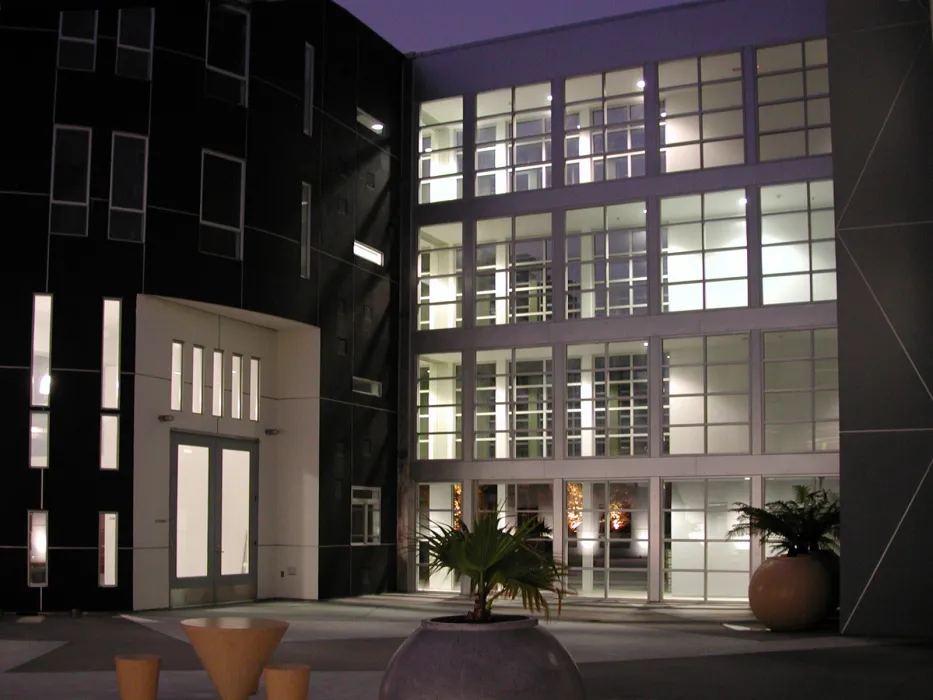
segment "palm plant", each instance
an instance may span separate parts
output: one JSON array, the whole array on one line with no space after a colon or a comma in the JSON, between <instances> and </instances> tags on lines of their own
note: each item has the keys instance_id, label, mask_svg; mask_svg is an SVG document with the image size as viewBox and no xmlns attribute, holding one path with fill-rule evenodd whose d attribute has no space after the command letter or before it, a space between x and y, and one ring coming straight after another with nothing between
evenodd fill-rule
<instances>
[{"instance_id":1,"label":"palm plant","mask_svg":"<svg viewBox=\"0 0 933 700\"><path fill-rule=\"evenodd\" d=\"M420 542L428 554L430 573L447 570L458 576L469 578L473 607L466 617L474 622L490 622L492 604L501 597L514 599L520 596L523 607L532 612L543 612L549 618L550 608L544 593L551 593L557 596L559 615L564 595L568 593L564 583L566 571L565 566L535 545L536 541L550 534L550 529L537 517L529 518L513 528L500 526L499 514L491 512L478 515L471 530L463 523L455 527L434 523L429 534Z\"/></svg>"},{"instance_id":2,"label":"palm plant","mask_svg":"<svg viewBox=\"0 0 933 700\"><path fill-rule=\"evenodd\" d=\"M758 536L762 544L769 540L777 552L791 556L822 551L836 552L838 546L840 527L840 512L838 496L833 492L823 489L812 489L805 485L794 485L794 499L789 501L773 501L760 508L737 502L731 511L739 514L738 521L726 536L730 539L737 537Z\"/></svg>"}]
</instances>

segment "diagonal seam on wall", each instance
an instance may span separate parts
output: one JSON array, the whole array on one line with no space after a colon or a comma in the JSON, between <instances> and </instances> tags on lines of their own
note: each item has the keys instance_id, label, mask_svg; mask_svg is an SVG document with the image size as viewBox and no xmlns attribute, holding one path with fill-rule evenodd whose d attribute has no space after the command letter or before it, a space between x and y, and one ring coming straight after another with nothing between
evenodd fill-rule
<instances>
[{"instance_id":1,"label":"diagonal seam on wall","mask_svg":"<svg viewBox=\"0 0 933 700\"><path fill-rule=\"evenodd\" d=\"M911 60L892 99L891 103L874 141L844 206L837 219L837 228L842 228L844 219L858 191L865 174L878 146L906 84L920 57L926 44L929 31L929 27L918 42Z\"/></svg>"},{"instance_id":2,"label":"diagonal seam on wall","mask_svg":"<svg viewBox=\"0 0 933 700\"><path fill-rule=\"evenodd\" d=\"M837 222L837 229L842 227L843 220L853 201L909 77L914 69L926 43L929 32L925 32L915 48L913 57L904 74L885 117ZM921 489L933 468L933 458L926 468L865 585L842 627L842 634L846 632L883 563ZM838 239L841 246L857 271L897 342L931 401L933 403L933 393L923 377L868 279L845 240L844 234L839 232Z\"/></svg>"}]
</instances>

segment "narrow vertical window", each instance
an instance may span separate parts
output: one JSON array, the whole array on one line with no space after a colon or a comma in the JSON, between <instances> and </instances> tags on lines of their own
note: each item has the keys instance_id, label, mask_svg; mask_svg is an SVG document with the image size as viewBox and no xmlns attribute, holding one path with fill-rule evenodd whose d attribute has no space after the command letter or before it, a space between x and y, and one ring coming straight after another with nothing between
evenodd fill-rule
<instances>
[{"instance_id":1,"label":"narrow vertical window","mask_svg":"<svg viewBox=\"0 0 933 700\"><path fill-rule=\"evenodd\" d=\"M147 193L148 138L143 136L114 132L112 140L112 154L110 192L109 239L143 243L145 236L145 228Z\"/></svg>"},{"instance_id":2,"label":"narrow vertical window","mask_svg":"<svg viewBox=\"0 0 933 700\"><path fill-rule=\"evenodd\" d=\"M235 7L231 3L217 2L210 2L207 37L206 58L205 93L210 97L244 107L248 106L248 81L250 30L250 15L248 9Z\"/></svg>"},{"instance_id":3,"label":"narrow vertical window","mask_svg":"<svg viewBox=\"0 0 933 700\"><path fill-rule=\"evenodd\" d=\"M250 358L250 388L249 392L250 400L250 420L255 421L259 421L260 399L260 359L256 358Z\"/></svg>"},{"instance_id":4,"label":"narrow vertical window","mask_svg":"<svg viewBox=\"0 0 933 700\"><path fill-rule=\"evenodd\" d=\"M96 63L96 47L98 24L98 12L94 10L82 10L78 11L61 11L60 16L58 62L58 68L87 71L94 71Z\"/></svg>"},{"instance_id":5,"label":"narrow vertical window","mask_svg":"<svg viewBox=\"0 0 933 700\"><path fill-rule=\"evenodd\" d=\"M311 189L310 185L306 183L302 183L301 202L301 233L300 244L301 264L300 273L302 278L306 279L310 279L311 273L311 221L310 217L311 195Z\"/></svg>"},{"instance_id":6,"label":"narrow vertical window","mask_svg":"<svg viewBox=\"0 0 933 700\"><path fill-rule=\"evenodd\" d=\"M117 568L118 546L117 538L118 514L111 512L101 512L99 516L99 550L98 554L99 582L99 587L115 587L117 583Z\"/></svg>"},{"instance_id":7,"label":"narrow vertical window","mask_svg":"<svg viewBox=\"0 0 933 700\"><path fill-rule=\"evenodd\" d=\"M55 125L53 133L52 171L50 217L50 232L55 234L83 236L87 235L90 170L90 158L92 135L91 128Z\"/></svg>"},{"instance_id":8,"label":"narrow vertical window","mask_svg":"<svg viewBox=\"0 0 933 700\"><path fill-rule=\"evenodd\" d=\"M41 510L28 511L28 587L44 587L48 585L48 512Z\"/></svg>"},{"instance_id":9,"label":"narrow vertical window","mask_svg":"<svg viewBox=\"0 0 933 700\"><path fill-rule=\"evenodd\" d=\"M242 356L234 354L232 358L231 385L231 417L238 420L242 418Z\"/></svg>"},{"instance_id":10,"label":"narrow vertical window","mask_svg":"<svg viewBox=\"0 0 933 700\"><path fill-rule=\"evenodd\" d=\"M34 412L31 414L30 437L30 468L48 468L49 464L48 455L50 415L46 412Z\"/></svg>"},{"instance_id":11,"label":"narrow vertical window","mask_svg":"<svg viewBox=\"0 0 933 700\"><path fill-rule=\"evenodd\" d=\"M116 62L115 73L121 76L146 81L151 80L151 71L154 23L154 9L143 7L119 9Z\"/></svg>"},{"instance_id":12,"label":"narrow vertical window","mask_svg":"<svg viewBox=\"0 0 933 700\"><path fill-rule=\"evenodd\" d=\"M100 446L100 470L117 470L119 467L119 416L109 414L101 415Z\"/></svg>"},{"instance_id":13,"label":"narrow vertical window","mask_svg":"<svg viewBox=\"0 0 933 700\"><path fill-rule=\"evenodd\" d=\"M216 349L213 353L213 370L212 393L212 415L219 417L223 415L223 407L224 389L223 385L224 367L224 352Z\"/></svg>"},{"instance_id":14,"label":"narrow vertical window","mask_svg":"<svg viewBox=\"0 0 933 700\"><path fill-rule=\"evenodd\" d=\"M182 411L183 381L183 354L184 346L182 342L177 341L173 341L172 345L171 366L170 391L171 395L171 410L176 411Z\"/></svg>"},{"instance_id":15,"label":"narrow vertical window","mask_svg":"<svg viewBox=\"0 0 933 700\"><path fill-rule=\"evenodd\" d=\"M103 310L102 390L101 408L114 410L119 409L121 324L121 301L114 299L105 299Z\"/></svg>"},{"instance_id":16,"label":"narrow vertical window","mask_svg":"<svg viewBox=\"0 0 933 700\"><path fill-rule=\"evenodd\" d=\"M244 214L243 204L245 180L245 161L241 159L219 153L203 150L202 155L200 226L199 251L233 259L242 259L242 237Z\"/></svg>"},{"instance_id":17,"label":"narrow vertical window","mask_svg":"<svg viewBox=\"0 0 933 700\"><path fill-rule=\"evenodd\" d=\"M200 415L203 411L203 374L204 352L203 347L195 346L192 353L192 412Z\"/></svg>"},{"instance_id":18,"label":"narrow vertical window","mask_svg":"<svg viewBox=\"0 0 933 700\"><path fill-rule=\"evenodd\" d=\"M314 67L315 51L313 46L306 43L305 48L304 94L304 108L303 131L305 135L312 135L313 119L314 75Z\"/></svg>"},{"instance_id":19,"label":"narrow vertical window","mask_svg":"<svg viewBox=\"0 0 933 700\"><path fill-rule=\"evenodd\" d=\"M32 351L31 404L38 407L48 407L51 387L50 345L51 341L52 295L35 295L34 300Z\"/></svg>"}]
</instances>

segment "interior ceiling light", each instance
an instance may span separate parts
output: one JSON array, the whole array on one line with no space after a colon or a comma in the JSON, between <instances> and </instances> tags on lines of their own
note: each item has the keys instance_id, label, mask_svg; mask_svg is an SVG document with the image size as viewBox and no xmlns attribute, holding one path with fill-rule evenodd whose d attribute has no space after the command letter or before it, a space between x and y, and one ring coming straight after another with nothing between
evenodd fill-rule
<instances>
[{"instance_id":1,"label":"interior ceiling light","mask_svg":"<svg viewBox=\"0 0 933 700\"><path fill-rule=\"evenodd\" d=\"M644 89L646 84L644 80L640 79L641 80L638 80L636 84L639 89Z\"/></svg>"}]
</instances>

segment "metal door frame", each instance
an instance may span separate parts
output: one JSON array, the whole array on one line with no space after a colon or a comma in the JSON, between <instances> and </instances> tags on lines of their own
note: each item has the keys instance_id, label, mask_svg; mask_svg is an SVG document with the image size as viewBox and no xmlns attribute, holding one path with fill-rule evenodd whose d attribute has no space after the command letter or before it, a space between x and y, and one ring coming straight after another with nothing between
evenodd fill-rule
<instances>
[{"instance_id":1,"label":"metal door frame","mask_svg":"<svg viewBox=\"0 0 933 700\"><path fill-rule=\"evenodd\" d=\"M176 589L211 589L213 603L217 604L217 590L222 586L231 586L241 584L251 585L254 592L258 590L258 480L259 440L172 430L170 434L169 563L169 591ZM179 578L176 573L177 557L177 490L178 448L185 445L208 448L209 452L208 479L208 559L206 576ZM221 575L222 482L223 474L222 456L224 448L250 453L250 511L249 574Z\"/></svg>"}]
</instances>

